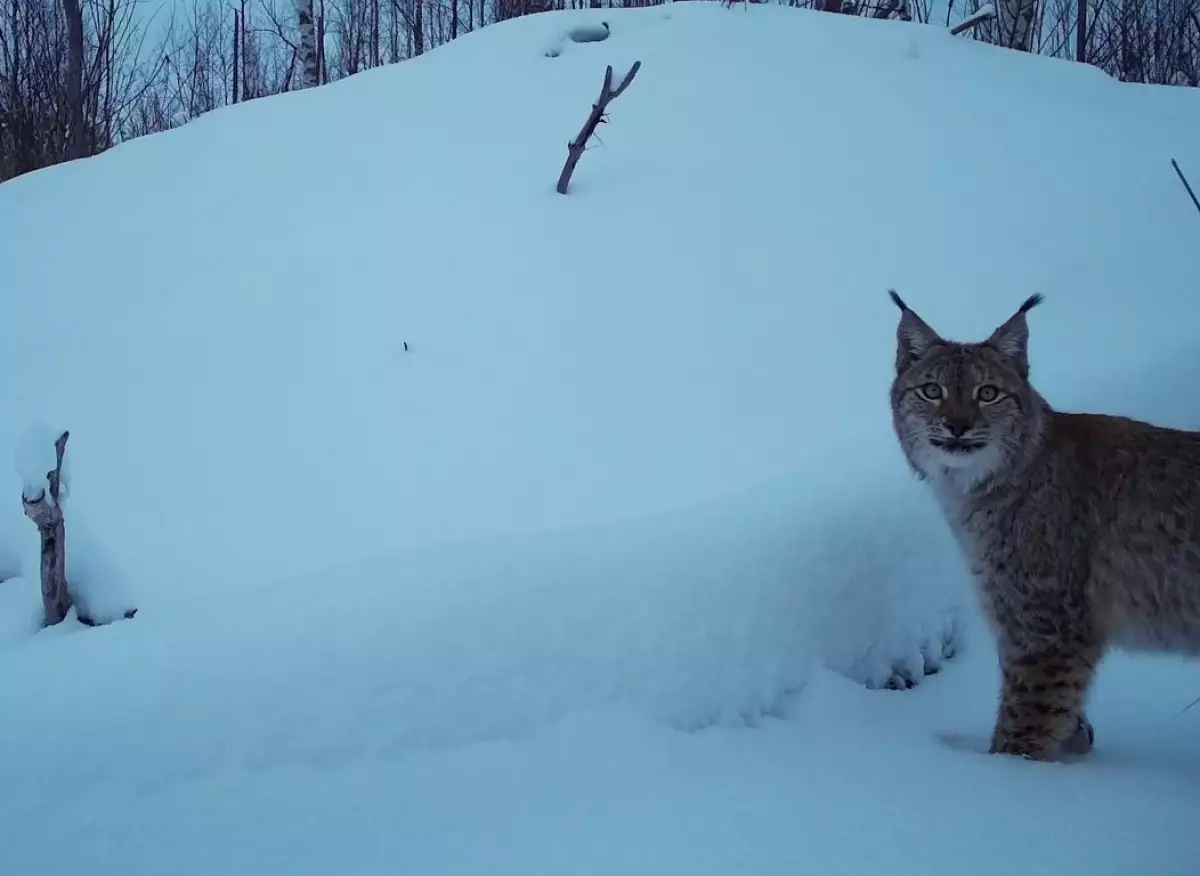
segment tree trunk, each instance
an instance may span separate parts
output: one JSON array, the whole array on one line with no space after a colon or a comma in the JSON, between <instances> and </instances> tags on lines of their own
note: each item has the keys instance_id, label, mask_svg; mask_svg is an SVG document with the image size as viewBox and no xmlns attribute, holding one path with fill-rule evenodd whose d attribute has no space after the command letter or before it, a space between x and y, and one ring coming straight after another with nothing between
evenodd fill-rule
<instances>
[{"instance_id":1,"label":"tree trunk","mask_svg":"<svg viewBox=\"0 0 1200 876\"><path fill-rule=\"evenodd\" d=\"M380 11L379 0L371 0L370 9L370 57L369 66L373 68L380 66L380 47L381 43L380 32Z\"/></svg>"},{"instance_id":2,"label":"tree trunk","mask_svg":"<svg viewBox=\"0 0 1200 876\"><path fill-rule=\"evenodd\" d=\"M459 7L458 0L451 0L451 40L456 39L459 34Z\"/></svg>"},{"instance_id":3,"label":"tree trunk","mask_svg":"<svg viewBox=\"0 0 1200 876\"><path fill-rule=\"evenodd\" d=\"M1086 32L1087 10L1087 0L1078 0L1077 7L1076 52L1076 61L1082 63L1086 62Z\"/></svg>"},{"instance_id":4,"label":"tree trunk","mask_svg":"<svg viewBox=\"0 0 1200 876\"><path fill-rule=\"evenodd\" d=\"M240 94L240 100L244 101L253 97L252 88L247 73L247 63L246 56L247 52L246 37L247 29L246 0L240 0L240 29L239 34L240 50L239 54L240 62L239 78L241 87Z\"/></svg>"},{"instance_id":5,"label":"tree trunk","mask_svg":"<svg viewBox=\"0 0 1200 876\"><path fill-rule=\"evenodd\" d=\"M322 85L328 83L328 76L325 49L326 20L325 5L325 0L320 0L319 13L317 23L317 48L319 81Z\"/></svg>"},{"instance_id":6,"label":"tree trunk","mask_svg":"<svg viewBox=\"0 0 1200 876\"><path fill-rule=\"evenodd\" d=\"M998 12L999 24L999 42L1002 46L1020 51L1028 52L1032 50L1033 19L1036 9L1036 0L1000 0Z\"/></svg>"},{"instance_id":7,"label":"tree trunk","mask_svg":"<svg viewBox=\"0 0 1200 876\"><path fill-rule=\"evenodd\" d=\"M65 160L71 160L84 157L86 153L83 98L82 93L83 49L83 30L82 11L79 0L62 0L67 29L68 57L66 82L67 141L65 145Z\"/></svg>"},{"instance_id":8,"label":"tree trunk","mask_svg":"<svg viewBox=\"0 0 1200 876\"><path fill-rule=\"evenodd\" d=\"M389 63L395 63L400 60L399 13L396 4L396 0L391 0L390 6L389 27Z\"/></svg>"},{"instance_id":9,"label":"tree trunk","mask_svg":"<svg viewBox=\"0 0 1200 876\"><path fill-rule=\"evenodd\" d=\"M413 44L413 57L420 56L424 51L424 31L423 12L424 0L415 0L414 5Z\"/></svg>"},{"instance_id":10,"label":"tree trunk","mask_svg":"<svg viewBox=\"0 0 1200 876\"><path fill-rule=\"evenodd\" d=\"M116 63L114 43L116 39L117 15L117 6L115 0L109 0L107 11L108 18L106 26L108 34L105 44L106 55L104 80L105 86L104 113L104 135L103 148L110 148L113 144L114 110L113 105L113 81L116 74Z\"/></svg>"},{"instance_id":11,"label":"tree trunk","mask_svg":"<svg viewBox=\"0 0 1200 876\"><path fill-rule=\"evenodd\" d=\"M313 11L313 0L294 0L298 18L299 40L298 54L299 70L296 88L315 88L319 83L319 75L315 26Z\"/></svg>"},{"instance_id":12,"label":"tree trunk","mask_svg":"<svg viewBox=\"0 0 1200 876\"><path fill-rule=\"evenodd\" d=\"M239 58L240 46L239 42L240 20L240 16L239 12L236 8L233 12L234 18L233 41L233 60L232 81L231 102L235 104L239 102Z\"/></svg>"}]
</instances>

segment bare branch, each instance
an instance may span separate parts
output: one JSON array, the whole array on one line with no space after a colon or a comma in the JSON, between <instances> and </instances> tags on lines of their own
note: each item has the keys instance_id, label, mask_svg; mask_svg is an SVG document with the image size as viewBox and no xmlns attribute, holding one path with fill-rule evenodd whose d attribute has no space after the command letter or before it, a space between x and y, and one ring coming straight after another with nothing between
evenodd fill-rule
<instances>
[{"instance_id":1,"label":"bare branch","mask_svg":"<svg viewBox=\"0 0 1200 876\"><path fill-rule=\"evenodd\" d=\"M1190 185L1186 177L1174 158L1170 161L1175 170L1197 210L1200 211L1200 201Z\"/></svg>"},{"instance_id":2,"label":"bare branch","mask_svg":"<svg viewBox=\"0 0 1200 876\"><path fill-rule=\"evenodd\" d=\"M594 104L586 122L575 139L568 146L568 156L559 177L556 189L559 194L566 195L573 172L598 124L606 119L606 111L609 103L621 95L632 82L640 68L641 62L637 61L632 66L616 89L612 90L613 72L611 65L607 66L604 80L598 101Z\"/></svg>"}]
</instances>

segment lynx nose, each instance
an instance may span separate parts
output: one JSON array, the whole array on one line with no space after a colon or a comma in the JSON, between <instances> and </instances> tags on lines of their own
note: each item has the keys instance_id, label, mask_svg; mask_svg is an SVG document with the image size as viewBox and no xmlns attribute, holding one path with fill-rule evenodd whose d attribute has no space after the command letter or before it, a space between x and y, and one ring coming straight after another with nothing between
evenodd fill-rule
<instances>
[{"instance_id":1,"label":"lynx nose","mask_svg":"<svg viewBox=\"0 0 1200 876\"><path fill-rule=\"evenodd\" d=\"M948 417L943 420L943 426L950 435L955 438L961 438L968 432L971 427L970 421L960 417Z\"/></svg>"}]
</instances>

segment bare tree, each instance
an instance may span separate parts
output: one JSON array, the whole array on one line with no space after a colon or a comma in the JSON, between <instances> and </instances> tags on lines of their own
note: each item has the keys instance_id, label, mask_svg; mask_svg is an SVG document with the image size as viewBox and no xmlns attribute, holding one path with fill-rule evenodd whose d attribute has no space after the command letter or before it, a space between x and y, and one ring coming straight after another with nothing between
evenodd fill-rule
<instances>
[{"instance_id":1,"label":"bare tree","mask_svg":"<svg viewBox=\"0 0 1200 876\"><path fill-rule=\"evenodd\" d=\"M155 67L144 60L144 20L136 14L134 0L0 0L0 180L63 160L93 154L128 136L148 91Z\"/></svg>"},{"instance_id":2,"label":"bare tree","mask_svg":"<svg viewBox=\"0 0 1200 876\"><path fill-rule=\"evenodd\" d=\"M231 102L236 104L239 100L240 56L240 48L242 28L241 23L241 10L235 9L233 13L234 19L233 46L233 60Z\"/></svg>"},{"instance_id":3,"label":"bare tree","mask_svg":"<svg viewBox=\"0 0 1200 876\"><path fill-rule=\"evenodd\" d=\"M83 83L83 18L79 0L63 0L63 8L66 21L68 50L65 94L68 131L65 153L65 159L70 160L84 157L87 153L84 128Z\"/></svg>"},{"instance_id":4,"label":"bare tree","mask_svg":"<svg viewBox=\"0 0 1200 876\"><path fill-rule=\"evenodd\" d=\"M998 19L999 44L1008 48L1027 52L1031 51L1034 28L1034 18L1038 0L999 0Z\"/></svg>"},{"instance_id":5,"label":"bare tree","mask_svg":"<svg viewBox=\"0 0 1200 876\"><path fill-rule=\"evenodd\" d=\"M303 88L316 87L319 83L319 69L316 39L316 29L313 8L313 0L294 0L298 21L299 38L298 53L300 72L298 87Z\"/></svg>"}]
</instances>

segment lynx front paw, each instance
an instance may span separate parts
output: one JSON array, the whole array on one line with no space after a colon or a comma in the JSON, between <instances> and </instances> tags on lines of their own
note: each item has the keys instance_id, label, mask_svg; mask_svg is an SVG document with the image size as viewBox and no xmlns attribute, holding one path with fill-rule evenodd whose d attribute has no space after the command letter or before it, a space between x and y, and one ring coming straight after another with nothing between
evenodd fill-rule
<instances>
[{"instance_id":1,"label":"lynx front paw","mask_svg":"<svg viewBox=\"0 0 1200 876\"><path fill-rule=\"evenodd\" d=\"M1081 756L1090 753L1094 744L1095 735L1094 728L1085 715L1081 715L1076 718L1074 730L1065 740L1058 742L1049 733L1006 731L1000 728L995 731L989 753L1011 755L1037 761L1058 761L1065 755L1072 756Z\"/></svg>"}]
</instances>

